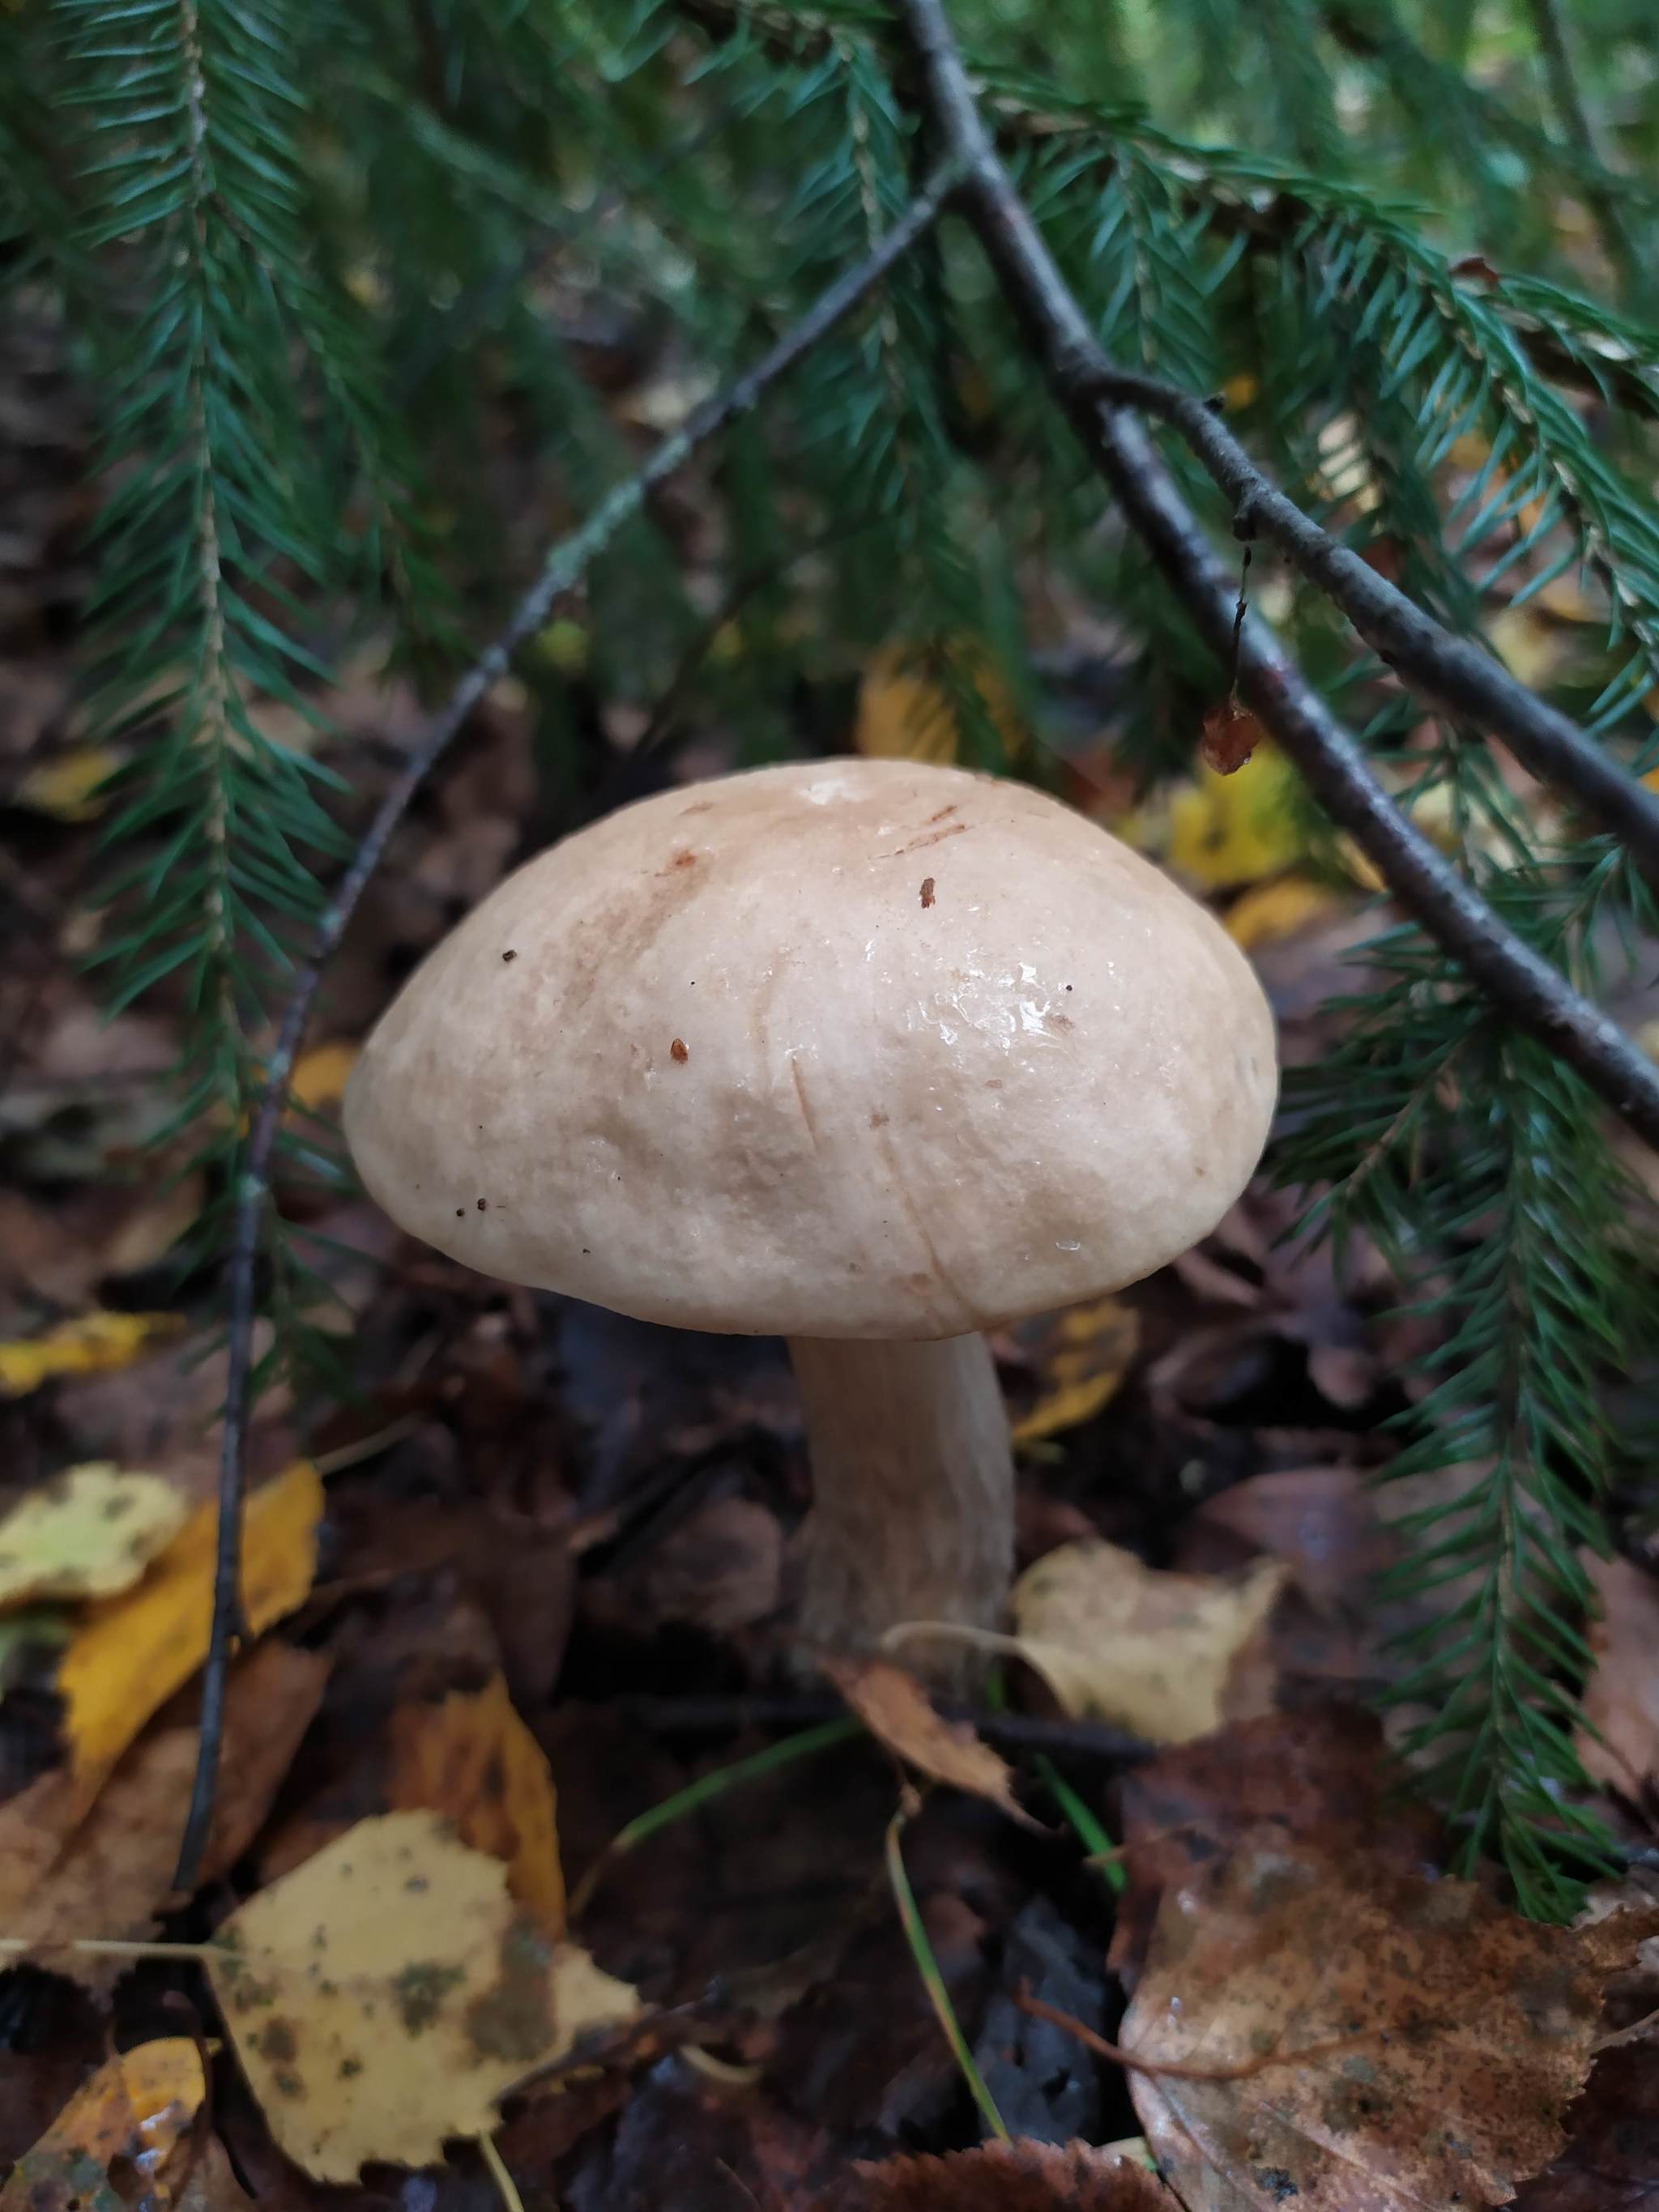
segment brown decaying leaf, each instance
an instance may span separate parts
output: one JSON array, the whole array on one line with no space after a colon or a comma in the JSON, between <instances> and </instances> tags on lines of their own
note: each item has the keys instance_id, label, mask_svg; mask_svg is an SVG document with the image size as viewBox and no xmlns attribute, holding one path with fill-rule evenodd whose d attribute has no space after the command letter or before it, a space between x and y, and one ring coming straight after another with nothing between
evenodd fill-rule
<instances>
[{"instance_id":1,"label":"brown decaying leaf","mask_svg":"<svg viewBox=\"0 0 1659 2212\"><path fill-rule=\"evenodd\" d=\"M190 2165L190 2130L207 2092L200 2051L191 2038L170 2038L143 2044L109 2060L82 2085L44 2135L21 2158L0 2193L0 2212L118 2212L125 2200L111 2181L110 2167L120 2159L142 2179L146 2203L160 2212L171 2204Z\"/></svg>"},{"instance_id":2,"label":"brown decaying leaf","mask_svg":"<svg viewBox=\"0 0 1659 2212\"><path fill-rule=\"evenodd\" d=\"M984 2143L972 2150L941 2156L902 2157L856 2166L857 2183L826 2199L822 2212L1182 2212L1177 2198L1145 2166L1117 2152L1080 2142L1060 2145L1024 2140Z\"/></svg>"},{"instance_id":3,"label":"brown decaying leaf","mask_svg":"<svg viewBox=\"0 0 1659 2212\"><path fill-rule=\"evenodd\" d=\"M1226 1719L1249 1717L1271 1707L1271 1672L1266 1666L1264 1626L1287 1571L1276 1561L1260 1562L1240 1577L1213 1577L1158 1571L1109 1542L1066 1544L1036 1563L1018 1582L1010 1599L1019 1654L1042 1675L1069 1716L1109 1720L1154 1741L1179 1742L1202 1735Z\"/></svg>"},{"instance_id":4,"label":"brown decaying leaf","mask_svg":"<svg viewBox=\"0 0 1659 2212\"><path fill-rule=\"evenodd\" d=\"M244 2073L281 2148L316 2179L349 2182L371 2159L416 2166L438 2161L445 2139L492 2129L499 2096L567 2053L584 2030L633 2019L639 2007L633 1990L600 1972L583 1950L553 1942L510 1902L503 1863L459 1844L430 1813L401 1813L362 1821L293 1873L252 1899L222 1924L207 1959L209 1974Z\"/></svg>"},{"instance_id":5,"label":"brown decaying leaf","mask_svg":"<svg viewBox=\"0 0 1659 2212\"><path fill-rule=\"evenodd\" d=\"M986 1799L1017 1821L1032 1828L1040 1826L1013 1798L1012 1773L1000 1756L980 1740L969 1723L947 1721L933 1709L919 1680L895 1663L878 1658L825 1657L820 1666L860 1719L889 1750L934 1780Z\"/></svg>"},{"instance_id":6,"label":"brown decaying leaf","mask_svg":"<svg viewBox=\"0 0 1659 2212\"><path fill-rule=\"evenodd\" d=\"M1261 2212L1295 2198L1300 2212L1400 2212L1403 2206L1500 2204L1563 2148L1565 2116L1588 2072L1607 1977L1659 1923L1659 1910L1571 1931L1522 1921L1473 1885L1401 1875L1358 1854L1335 1861L1273 1841L1252 1846L1164 1894L1146 1964L1118 2040L1142 2060L1220 2069L1250 2067L1239 2079L1198 2080L1132 2071L1130 2091L1154 2156L1189 2212Z\"/></svg>"},{"instance_id":7,"label":"brown decaying leaf","mask_svg":"<svg viewBox=\"0 0 1659 2212\"><path fill-rule=\"evenodd\" d=\"M1659 2060L1651 2046L1611 2050L1599 2059L1584 2093L1570 2118L1571 2142L1560 2156L1522 2188L1516 2199L1517 2212L1652 2212L1659 2204Z\"/></svg>"},{"instance_id":8,"label":"brown decaying leaf","mask_svg":"<svg viewBox=\"0 0 1659 2212\"><path fill-rule=\"evenodd\" d=\"M1304 1843L1333 1858L1359 1849L1401 1872L1430 1874L1437 1865L1438 1822L1425 1804L1390 1791L1391 1776L1381 1724L1372 1714L1341 1706L1267 1715L1188 1745L1167 1747L1122 1781L1119 1813L1127 1887L1117 1915L1108 1964L1127 1987L1133 1989L1163 1893L1233 1850L1243 1837L1267 1826L1284 1843Z\"/></svg>"},{"instance_id":9,"label":"brown decaying leaf","mask_svg":"<svg viewBox=\"0 0 1659 2212\"><path fill-rule=\"evenodd\" d=\"M1231 775L1244 766L1264 739L1264 733L1255 714L1230 699L1207 710L1203 720L1200 750L1204 764L1220 775Z\"/></svg>"},{"instance_id":10,"label":"brown decaying leaf","mask_svg":"<svg viewBox=\"0 0 1659 2212\"><path fill-rule=\"evenodd\" d=\"M198 1731L193 1726L153 1729L125 1753L87 1816L74 1825L77 1794L71 1778L54 1771L0 1808L0 1929L48 1954L51 1966L96 1990L108 1990L127 1962L61 1948L80 1936L145 1939L155 1931L158 1914L172 1901L172 1879L197 1756ZM222 1761L214 1816L199 1878L205 1883L227 1871L253 1842L319 1704L330 1668L326 1657L272 1641L254 1650L233 1672L228 1692Z\"/></svg>"},{"instance_id":11,"label":"brown decaying leaf","mask_svg":"<svg viewBox=\"0 0 1659 2212\"><path fill-rule=\"evenodd\" d=\"M448 1820L461 1842L506 1862L510 1892L550 1936L562 1933L565 1919L565 1887L560 1863L554 1787L546 1756L510 1703L504 1679L497 1673L478 1692L453 1692L439 1703L404 1704L392 1717L392 1760L386 1799L390 1810L429 1810Z\"/></svg>"},{"instance_id":12,"label":"brown decaying leaf","mask_svg":"<svg viewBox=\"0 0 1659 2212\"><path fill-rule=\"evenodd\" d=\"M1638 1794L1644 1783L1659 1777L1659 1580L1621 1557L1607 1561L1587 1553L1583 1560L1601 1598L1601 1617L1590 1625L1589 1640L1597 1662L1583 1693L1586 1729L1578 1734L1579 1757L1591 1777L1629 1796Z\"/></svg>"}]
</instances>

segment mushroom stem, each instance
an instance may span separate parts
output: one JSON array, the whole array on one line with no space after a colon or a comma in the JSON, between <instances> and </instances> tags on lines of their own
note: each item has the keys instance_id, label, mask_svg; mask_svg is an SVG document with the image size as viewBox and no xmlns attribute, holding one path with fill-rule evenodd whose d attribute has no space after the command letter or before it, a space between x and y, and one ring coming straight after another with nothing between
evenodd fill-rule
<instances>
[{"instance_id":1,"label":"mushroom stem","mask_svg":"<svg viewBox=\"0 0 1659 2212\"><path fill-rule=\"evenodd\" d=\"M935 1620L994 1628L1000 1625L1012 1569L1014 1477L1007 1419L990 1352L981 1334L930 1341L789 1340L802 1401L816 1498L809 1522L801 1632L808 1644L839 1650L868 1648L900 1621ZM937 1682L958 1680L967 1665L960 1646L918 1639L905 1657Z\"/></svg>"}]
</instances>

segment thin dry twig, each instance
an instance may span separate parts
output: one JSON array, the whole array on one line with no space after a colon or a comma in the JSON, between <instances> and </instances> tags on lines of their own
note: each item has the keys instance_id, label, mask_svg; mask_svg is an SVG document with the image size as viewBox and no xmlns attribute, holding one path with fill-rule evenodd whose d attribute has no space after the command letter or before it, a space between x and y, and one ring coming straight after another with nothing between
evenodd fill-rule
<instances>
[{"instance_id":1,"label":"thin dry twig","mask_svg":"<svg viewBox=\"0 0 1659 2212\"><path fill-rule=\"evenodd\" d=\"M193 1888L211 1814L238 1601L241 1516L258 1261L267 1219L272 1163L293 1066L322 975L337 949L356 906L415 793L491 685L506 673L516 650L543 626L555 601L578 583L592 561L659 487L711 437L753 410L769 388L797 364L862 301L935 222L962 173L954 156L940 167L865 258L838 277L754 365L695 410L678 430L661 441L635 475L615 488L580 526L555 546L502 631L464 676L410 754L376 813L318 928L311 952L289 996L240 1170L228 1274L228 1368L220 1474L214 1617L204 1680L198 1765L175 1881L179 1889Z\"/></svg>"}]
</instances>

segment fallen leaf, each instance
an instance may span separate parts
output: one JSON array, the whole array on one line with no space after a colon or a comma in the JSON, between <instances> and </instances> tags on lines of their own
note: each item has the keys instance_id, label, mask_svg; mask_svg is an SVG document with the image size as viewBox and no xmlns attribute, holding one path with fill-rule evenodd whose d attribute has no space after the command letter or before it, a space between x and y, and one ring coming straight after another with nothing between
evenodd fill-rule
<instances>
[{"instance_id":1,"label":"fallen leaf","mask_svg":"<svg viewBox=\"0 0 1659 2212\"><path fill-rule=\"evenodd\" d=\"M189 1504L165 1478L152 1474L125 1472L111 1462L91 1462L65 1470L26 1496L0 1522L0 1607L8 1608L40 1599L111 1595L130 1587L178 1533L189 1516Z\"/></svg>"},{"instance_id":2,"label":"fallen leaf","mask_svg":"<svg viewBox=\"0 0 1659 2212\"><path fill-rule=\"evenodd\" d=\"M1012 1646L1045 1680L1068 1716L1105 1719L1155 1742L1179 1742L1204 1735L1228 1718L1243 1718L1269 1704L1258 1662L1265 1624L1287 1572L1279 1562L1262 1561L1237 1578L1182 1575L1156 1571L1114 1545L1098 1540L1061 1546L1026 1570L1012 1591Z\"/></svg>"},{"instance_id":3,"label":"fallen leaf","mask_svg":"<svg viewBox=\"0 0 1659 2212\"><path fill-rule=\"evenodd\" d=\"M1322 1611L1333 1615L1346 1609L1374 1612L1374 1582L1398 1561L1401 1546L1378 1513L1376 1490L1357 1469L1322 1468L1276 1469L1231 1486L1203 1502L1193 1522L1226 1530L1243 1542L1284 1562L1299 1589Z\"/></svg>"},{"instance_id":4,"label":"fallen leaf","mask_svg":"<svg viewBox=\"0 0 1659 2212\"><path fill-rule=\"evenodd\" d=\"M157 1264L171 1252L202 1214L206 1200L206 1179L198 1172L176 1176L152 1200L137 1206L124 1220L105 1247L99 1261L100 1274L118 1279L141 1272Z\"/></svg>"},{"instance_id":5,"label":"fallen leaf","mask_svg":"<svg viewBox=\"0 0 1659 2212\"><path fill-rule=\"evenodd\" d=\"M915 643L893 642L881 648L866 665L860 684L854 742L856 750L866 757L950 763L957 759L962 746L957 710L950 686L939 672L938 651ZM970 640L956 646L953 657L962 678L978 697L1009 758L1016 757L1023 748L1024 733L1006 683L982 646Z\"/></svg>"},{"instance_id":6,"label":"fallen leaf","mask_svg":"<svg viewBox=\"0 0 1659 2212\"><path fill-rule=\"evenodd\" d=\"M586 2030L626 2022L639 2011L635 1991L600 1971L579 1948L553 1942L511 1905L502 1863L457 1842L433 1814L402 1812L362 1822L282 1881L252 1898L222 1923L207 1956L209 1974L244 2072L281 2148L316 2179L349 2182L370 2159L416 2167L438 2162L446 2137L478 2135L496 2124L496 2100L526 2077L565 2055Z\"/></svg>"},{"instance_id":7,"label":"fallen leaf","mask_svg":"<svg viewBox=\"0 0 1659 2212\"><path fill-rule=\"evenodd\" d=\"M255 2202L242 2187L224 2145L215 2133L206 2133L198 2137L187 2177L175 2200L176 2212L259 2212Z\"/></svg>"},{"instance_id":8,"label":"fallen leaf","mask_svg":"<svg viewBox=\"0 0 1659 2212\"><path fill-rule=\"evenodd\" d=\"M0 2212L120 2212L128 2201L110 2174L118 2160L142 2183L145 2201L159 2208L170 2205L190 2164L190 2130L206 2094L206 2081L198 2046L191 2038L169 2038L146 2043L110 2060L87 2081L43 2136L21 2158L0 2193Z\"/></svg>"},{"instance_id":9,"label":"fallen leaf","mask_svg":"<svg viewBox=\"0 0 1659 2212\"><path fill-rule=\"evenodd\" d=\"M1277 748L1263 744L1243 769L1225 776L1206 766L1196 779L1171 792L1169 805L1169 832L1164 858L1173 871L1206 891L1254 883L1288 867L1301 856L1304 843L1297 811L1298 782L1294 770Z\"/></svg>"},{"instance_id":10,"label":"fallen leaf","mask_svg":"<svg viewBox=\"0 0 1659 2212\"><path fill-rule=\"evenodd\" d=\"M184 1317L168 1313L124 1313L98 1310L64 1322L37 1338L0 1342L0 1395L25 1395L55 1376L90 1374L125 1367L161 1339L183 1331Z\"/></svg>"},{"instance_id":11,"label":"fallen leaf","mask_svg":"<svg viewBox=\"0 0 1659 2212\"><path fill-rule=\"evenodd\" d=\"M1236 943L1245 951L1286 939L1333 915L1341 903L1333 891L1307 877L1293 873L1247 889L1231 904L1224 918L1224 927Z\"/></svg>"},{"instance_id":12,"label":"fallen leaf","mask_svg":"<svg viewBox=\"0 0 1659 2212\"><path fill-rule=\"evenodd\" d=\"M339 1102L358 1053L356 1044L344 1040L335 1040L313 1048L298 1059L289 1081L290 1097L299 1105L313 1112Z\"/></svg>"},{"instance_id":13,"label":"fallen leaf","mask_svg":"<svg viewBox=\"0 0 1659 2212\"><path fill-rule=\"evenodd\" d=\"M1352 1706L1340 1705L1267 1715L1185 1745L1167 1747L1125 1776L1120 1787L1119 1826L1127 1885L1116 1914L1108 1964L1127 1987L1133 1990L1163 1894L1233 1850L1243 1838L1269 1827L1285 1844L1304 1843L1332 1858L1361 1849L1400 1871L1428 1874L1437 1867L1441 1838L1437 1820L1425 1804L1397 1790L1378 1717Z\"/></svg>"},{"instance_id":14,"label":"fallen leaf","mask_svg":"<svg viewBox=\"0 0 1659 2212\"><path fill-rule=\"evenodd\" d=\"M1023 1327L1018 1334L1022 1351L1028 1352L1039 1373L1039 1392L1034 1405L1012 1427L1015 1444L1027 1444L1079 1426L1095 1418L1118 1394L1139 1349L1140 1325L1137 1310L1115 1297L1106 1297L1046 1316L1031 1333Z\"/></svg>"},{"instance_id":15,"label":"fallen leaf","mask_svg":"<svg viewBox=\"0 0 1659 2212\"><path fill-rule=\"evenodd\" d=\"M1281 2207L1294 2197L1300 2212L1400 2212L1402 2207L1502 2204L1563 2147L1565 2116L1589 2071L1607 1977L1659 1923L1659 1912L1626 1914L1576 1931L1523 1921L1473 1884L1401 1875L1357 1852L1333 1860L1276 1842L1250 1846L1165 1893L1143 1974L1117 2039L1140 2060L1203 2069L1208 2079L1130 2069L1130 2094L1154 2155L1189 2212Z\"/></svg>"},{"instance_id":16,"label":"fallen leaf","mask_svg":"<svg viewBox=\"0 0 1659 2212\"><path fill-rule=\"evenodd\" d=\"M73 1774L85 1792L91 1793L148 1719L198 1668L206 1655L211 1617L216 1505L199 1509L134 1589L96 1606L64 1656L57 1675ZM250 1632L257 1635L300 1604L309 1590L316 1565L317 1531L323 1509L322 1482L312 1463L301 1460L249 1496L245 1512L242 1577L243 1610Z\"/></svg>"},{"instance_id":17,"label":"fallen leaf","mask_svg":"<svg viewBox=\"0 0 1659 2212\"><path fill-rule=\"evenodd\" d=\"M969 1723L947 1721L933 1709L919 1680L892 1662L878 1658L824 1657L819 1665L856 1715L886 1748L937 1782L986 1799L1024 1826L1040 1826L1013 1797L1012 1772L999 1755L980 1740Z\"/></svg>"},{"instance_id":18,"label":"fallen leaf","mask_svg":"<svg viewBox=\"0 0 1659 2212\"><path fill-rule=\"evenodd\" d=\"M1522 2189L1516 2200L1516 2212L1652 2212L1659 2204L1659 2068L1651 2048L1627 2047L1607 2051L1598 2060L1586 2089L1570 2117L1571 2142L1561 2155Z\"/></svg>"},{"instance_id":19,"label":"fallen leaf","mask_svg":"<svg viewBox=\"0 0 1659 2212\"><path fill-rule=\"evenodd\" d=\"M161 1911L174 1901L173 1878L198 1753L198 1731L195 1727L168 1727L143 1736L122 1756L85 1817L78 1817L74 1777L53 1771L0 1807L0 1929L45 1954L45 1964L98 1991L106 1991L129 1962L66 1948L78 1936L144 1940L155 1933ZM330 1668L327 1657L273 1641L256 1648L233 1669L228 1686L215 1810L198 1880L204 1884L221 1877L252 1844L319 1702Z\"/></svg>"},{"instance_id":20,"label":"fallen leaf","mask_svg":"<svg viewBox=\"0 0 1659 2212\"><path fill-rule=\"evenodd\" d=\"M123 763L124 756L112 748L98 745L80 746L34 765L21 778L14 795L14 804L65 823L78 823L91 821L102 812L106 801L99 795L100 787Z\"/></svg>"},{"instance_id":21,"label":"fallen leaf","mask_svg":"<svg viewBox=\"0 0 1659 2212\"><path fill-rule=\"evenodd\" d=\"M971 2150L939 2156L908 2156L855 2166L857 2182L827 2198L823 2212L1181 2212L1179 2200L1146 2166L1115 2151L1076 2142L1064 2145L1019 2139L987 2142Z\"/></svg>"},{"instance_id":22,"label":"fallen leaf","mask_svg":"<svg viewBox=\"0 0 1659 2212\"><path fill-rule=\"evenodd\" d=\"M556 1795L547 1758L513 1706L503 1679L498 1673L478 1692L452 1692L441 1702L404 1703L392 1717L392 1769L386 1796L389 1810L428 1810L447 1818L461 1842L506 1863L509 1891L550 1936L560 1936L565 1925L565 1890L557 1840Z\"/></svg>"},{"instance_id":23,"label":"fallen leaf","mask_svg":"<svg viewBox=\"0 0 1659 2212\"><path fill-rule=\"evenodd\" d=\"M46 1605L9 1613L0 1620L0 1698L29 1669L40 1650L63 1647L74 1633L74 1616L68 1608Z\"/></svg>"},{"instance_id":24,"label":"fallen leaf","mask_svg":"<svg viewBox=\"0 0 1659 2212\"><path fill-rule=\"evenodd\" d=\"M1596 1663L1583 1689L1583 1709L1588 1727L1578 1733L1578 1755L1590 1778L1631 1796L1638 1796L1644 1783L1659 1777L1659 1581L1626 1559L1602 1559L1587 1552L1582 1561L1601 1598L1601 1616L1591 1622L1588 1635Z\"/></svg>"}]
</instances>

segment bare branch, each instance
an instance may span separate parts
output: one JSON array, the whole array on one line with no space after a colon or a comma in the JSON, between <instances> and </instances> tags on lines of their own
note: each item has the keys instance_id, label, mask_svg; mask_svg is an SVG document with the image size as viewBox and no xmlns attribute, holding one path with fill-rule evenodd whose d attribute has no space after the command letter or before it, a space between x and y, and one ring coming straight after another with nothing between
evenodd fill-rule
<instances>
[{"instance_id":1,"label":"bare branch","mask_svg":"<svg viewBox=\"0 0 1659 2212\"><path fill-rule=\"evenodd\" d=\"M1540 1038L1650 1145L1659 1145L1659 1073L1601 1011L1505 925L1393 804L1356 744L1268 629L1253 616L1240 637L1238 690L1331 816L1370 859L1395 896L1517 1026ZM1035 358L1096 467L1219 659L1228 656L1234 620L1235 585L1133 413L1109 397L1119 373L1103 350L1010 179L988 133L939 0L900 0L901 15L922 63L927 105L942 143L968 165L958 202L973 222Z\"/></svg>"},{"instance_id":2,"label":"bare branch","mask_svg":"<svg viewBox=\"0 0 1659 2212\"><path fill-rule=\"evenodd\" d=\"M273 1157L288 1099L289 1079L316 992L362 896L414 795L490 686L506 674L516 649L543 626L555 601L578 583L592 562L658 488L711 437L753 410L767 390L827 337L931 228L961 178L962 166L953 158L943 164L864 259L842 275L757 362L694 411L679 430L661 441L635 475L617 486L578 529L556 544L501 634L465 674L416 744L370 824L317 931L310 957L295 981L270 1057L240 1178L228 1272L228 1358L220 1470L214 1616L204 1683L198 1765L174 1884L182 1891L193 1887L211 1814L238 1602L241 1522L258 1262L267 1220Z\"/></svg>"}]
</instances>

